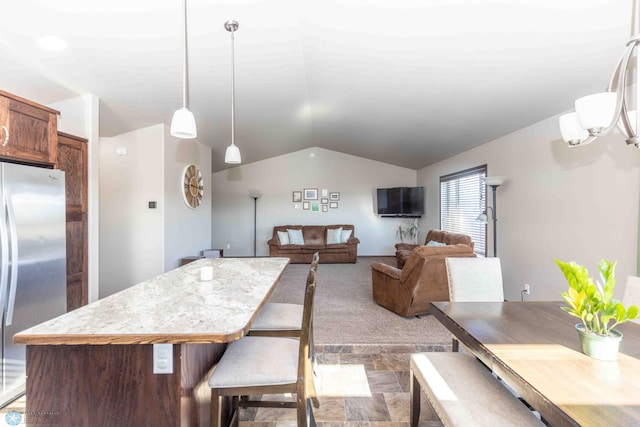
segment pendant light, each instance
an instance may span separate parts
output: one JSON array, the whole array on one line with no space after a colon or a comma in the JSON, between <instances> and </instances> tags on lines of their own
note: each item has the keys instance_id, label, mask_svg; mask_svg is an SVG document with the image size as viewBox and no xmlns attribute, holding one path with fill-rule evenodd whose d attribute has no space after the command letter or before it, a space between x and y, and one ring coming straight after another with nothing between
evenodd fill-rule
<instances>
[{"instance_id":1,"label":"pendant light","mask_svg":"<svg viewBox=\"0 0 640 427\"><path fill-rule=\"evenodd\" d=\"M568 113L559 117L560 128L563 139L572 147L580 146L588 144L597 138L610 133L617 126L625 137L627 144L640 148L640 134L637 129L640 116L636 115L637 104L637 89L640 82L638 75L640 59L639 53L640 39L640 0L633 0L633 18L631 32L631 37L626 46L625 51L615 69L606 92L599 93L583 97L575 101L575 112Z\"/></svg>"},{"instance_id":2,"label":"pendant light","mask_svg":"<svg viewBox=\"0 0 640 427\"><path fill-rule=\"evenodd\" d=\"M192 139L197 137L197 130L194 115L187 107L188 87L188 74L187 39L187 0L183 0L183 107L175 111L172 119L170 133L172 136L183 139Z\"/></svg>"},{"instance_id":3,"label":"pendant light","mask_svg":"<svg viewBox=\"0 0 640 427\"><path fill-rule=\"evenodd\" d=\"M231 132L231 144L227 147L225 155L225 163L230 164L237 164L241 163L241 155L239 149L235 144L235 90L234 67L234 32L238 29L239 25L237 21L233 20L229 20L224 25L225 29L231 33L231 117L232 121Z\"/></svg>"}]
</instances>

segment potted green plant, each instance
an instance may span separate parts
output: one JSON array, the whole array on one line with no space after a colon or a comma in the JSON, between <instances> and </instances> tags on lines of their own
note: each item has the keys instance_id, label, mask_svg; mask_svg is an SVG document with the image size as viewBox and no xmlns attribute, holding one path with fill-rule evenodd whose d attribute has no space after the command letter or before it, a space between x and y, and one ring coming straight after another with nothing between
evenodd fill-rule
<instances>
[{"instance_id":1,"label":"potted green plant","mask_svg":"<svg viewBox=\"0 0 640 427\"><path fill-rule=\"evenodd\" d=\"M418 220L416 217L413 222L408 227L407 225L406 231L407 235L411 238L414 244L417 244L418 230L419 232L418 224Z\"/></svg>"},{"instance_id":2,"label":"potted green plant","mask_svg":"<svg viewBox=\"0 0 640 427\"><path fill-rule=\"evenodd\" d=\"M406 233L405 230L404 226L401 224L400 224L396 226L396 238L397 236L400 240L400 242L404 242L404 237Z\"/></svg>"},{"instance_id":3,"label":"potted green plant","mask_svg":"<svg viewBox=\"0 0 640 427\"><path fill-rule=\"evenodd\" d=\"M417 244L418 228L418 219L416 218L411 224L407 225L400 224L396 226L396 236L399 237L401 242L405 242L405 238L410 241L407 243L412 243Z\"/></svg>"},{"instance_id":4,"label":"potted green plant","mask_svg":"<svg viewBox=\"0 0 640 427\"><path fill-rule=\"evenodd\" d=\"M574 262L563 262L557 259L555 261L562 271L569 285L568 291L563 293L562 296L567 305L561 308L571 315L581 319L581 323L576 325L580 338L582 351L589 356L603 360L616 360L622 334L613 327L638 317L638 306L632 305L626 308L621 302L613 298L613 293L616 282L614 277L616 261L610 262L604 259L599 262L598 267L603 285L599 282L594 282L585 267Z\"/></svg>"}]
</instances>

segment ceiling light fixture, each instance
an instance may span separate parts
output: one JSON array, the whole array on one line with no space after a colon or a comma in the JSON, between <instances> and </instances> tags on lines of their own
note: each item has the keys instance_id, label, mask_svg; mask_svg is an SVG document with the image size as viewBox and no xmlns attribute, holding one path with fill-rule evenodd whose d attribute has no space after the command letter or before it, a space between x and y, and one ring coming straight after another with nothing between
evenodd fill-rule
<instances>
[{"instance_id":1,"label":"ceiling light fixture","mask_svg":"<svg viewBox=\"0 0 640 427\"><path fill-rule=\"evenodd\" d=\"M183 139L192 139L197 137L197 130L194 115L188 108L188 65L187 42L187 0L183 0L183 107L175 111L172 118L170 134L175 137Z\"/></svg>"},{"instance_id":2,"label":"ceiling light fixture","mask_svg":"<svg viewBox=\"0 0 640 427\"><path fill-rule=\"evenodd\" d=\"M239 25L237 21L233 20L229 20L224 25L225 29L231 33L231 117L232 121L231 132L231 144L227 147L225 155L225 163L230 164L237 164L241 163L241 155L239 149L235 144L235 90L234 67L234 32L238 30Z\"/></svg>"},{"instance_id":3,"label":"ceiling light fixture","mask_svg":"<svg viewBox=\"0 0 640 427\"><path fill-rule=\"evenodd\" d=\"M64 40L56 36L50 35L44 35L46 36L39 37L36 41L36 43L41 49L54 52L60 52L66 50L68 47L68 43Z\"/></svg>"},{"instance_id":4,"label":"ceiling light fixture","mask_svg":"<svg viewBox=\"0 0 640 427\"><path fill-rule=\"evenodd\" d=\"M640 117L636 114L637 104L632 106L630 101L637 100L638 82L638 63L637 48L640 43L640 36L637 32L639 28L640 19L639 0L634 0L633 11L632 35L622 56L614 71L606 92L585 96L575 101L575 112L570 113L560 116L559 120L562 137L571 147L580 146L588 144L600 136L606 135L617 125L626 138L626 143L640 149L640 140L638 136L638 121Z\"/></svg>"}]
</instances>

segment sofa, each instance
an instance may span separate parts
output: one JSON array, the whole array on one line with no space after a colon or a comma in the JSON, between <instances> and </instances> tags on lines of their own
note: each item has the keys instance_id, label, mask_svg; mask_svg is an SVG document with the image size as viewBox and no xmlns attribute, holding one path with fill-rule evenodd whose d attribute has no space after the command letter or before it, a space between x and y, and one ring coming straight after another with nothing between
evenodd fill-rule
<instances>
[{"instance_id":1,"label":"sofa","mask_svg":"<svg viewBox=\"0 0 640 427\"><path fill-rule=\"evenodd\" d=\"M446 301L450 299L445 259L449 257L476 257L470 245L458 244L443 246L419 246L413 250L401 269L396 267L376 262L371 264L372 276L372 288L373 298L376 303L404 317L427 313L429 303L433 301Z\"/></svg>"},{"instance_id":2,"label":"sofa","mask_svg":"<svg viewBox=\"0 0 640 427\"><path fill-rule=\"evenodd\" d=\"M321 263L355 263L357 259L357 249L360 242L355 236L354 226L349 224L337 224L335 225L286 225L274 227L272 239L267 242L269 246L269 255L273 257L289 257L292 264L310 263L315 252L319 253Z\"/></svg>"},{"instance_id":3,"label":"sofa","mask_svg":"<svg viewBox=\"0 0 640 427\"><path fill-rule=\"evenodd\" d=\"M432 229L428 231L424 246L429 245L437 246L462 244L469 246L473 251L474 243L469 235L444 231L440 230ZM395 245L396 249L396 260L397 268L402 268L414 249L423 245L419 245L404 243L399 243Z\"/></svg>"}]
</instances>

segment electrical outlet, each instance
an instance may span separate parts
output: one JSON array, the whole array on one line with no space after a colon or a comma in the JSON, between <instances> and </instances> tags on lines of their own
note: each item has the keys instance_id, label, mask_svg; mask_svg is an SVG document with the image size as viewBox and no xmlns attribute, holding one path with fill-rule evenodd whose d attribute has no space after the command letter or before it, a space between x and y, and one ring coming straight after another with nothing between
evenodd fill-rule
<instances>
[{"instance_id":1,"label":"electrical outlet","mask_svg":"<svg viewBox=\"0 0 640 427\"><path fill-rule=\"evenodd\" d=\"M230 249L231 247L230 243L229 245L228 243L226 246L226 249Z\"/></svg>"},{"instance_id":2,"label":"electrical outlet","mask_svg":"<svg viewBox=\"0 0 640 427\"><path fill-rule=\"evenodd\" d=\"M530 295L530 285L528 284L524 284L524 294L529 295Z\"/></svg>"},{"instance_id":3,"label":"electrical outlet","mask_svg":"<svg viewBox=\"0 0 640 427\"><path fill-rule=\"evenodd\" d=\"M173 374L173 344L153 344L153 374Z\"/></svg>"}]
</instances>

